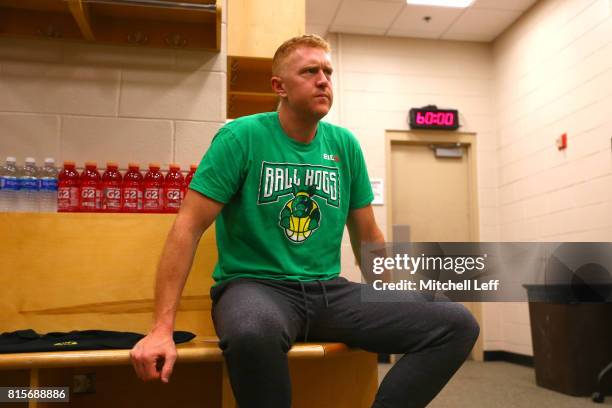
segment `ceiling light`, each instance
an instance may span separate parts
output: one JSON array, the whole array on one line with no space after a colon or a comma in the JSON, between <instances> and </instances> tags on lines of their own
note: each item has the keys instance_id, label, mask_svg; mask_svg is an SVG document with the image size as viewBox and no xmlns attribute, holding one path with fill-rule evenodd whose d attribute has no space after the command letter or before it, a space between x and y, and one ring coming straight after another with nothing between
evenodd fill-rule
<instances>
[{"instance_id":1,"label":"ceiling light","mask_svg":"<svg viewBox=\"0 0 612 408\"><path fill-rule=\"evenodd\" d=\"M416 5L436 6L443 7L464 8L468 7L472 4L474 0L407 0L407 4Z\"/></svg>"}]
</instances>

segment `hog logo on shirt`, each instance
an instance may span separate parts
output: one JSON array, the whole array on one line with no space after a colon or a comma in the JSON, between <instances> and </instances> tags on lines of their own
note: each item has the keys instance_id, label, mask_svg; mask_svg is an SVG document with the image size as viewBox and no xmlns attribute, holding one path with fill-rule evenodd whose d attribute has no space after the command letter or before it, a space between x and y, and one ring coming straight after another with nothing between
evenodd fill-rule
<instances>
[{"instance_id":1,"label":"hog logo on shirt","mask_svg":"<svg viewBox=\"0 0 612 408\"><path fill-rule=\"evenodd\" d=\"M302 242L309 238L314 231L319 227L320 215L319 205L311 198L315 192L315 186L309 186L306 191L300 190L298 186L294 185L293 192L294 198L288 201L281 211L279 223L284 230L287 238L294 242Z\"/></svg>"},{"instance_id":2,"label":"hog logo on shirt","mask_svg":"<svg viewBox=\"0 0 612 408\"><path fill-rule=\"evenodd\" d=\"M285 202L279 214L278 225L283 231L286 238L293 243L299 244L308 240L321 225L322 213L328 209L338 209L340 202L340 180L338 167L306 164L262 162L258 199L257 205L277 203L289 196L289 200Z\"/></svg>"}]
</instances>

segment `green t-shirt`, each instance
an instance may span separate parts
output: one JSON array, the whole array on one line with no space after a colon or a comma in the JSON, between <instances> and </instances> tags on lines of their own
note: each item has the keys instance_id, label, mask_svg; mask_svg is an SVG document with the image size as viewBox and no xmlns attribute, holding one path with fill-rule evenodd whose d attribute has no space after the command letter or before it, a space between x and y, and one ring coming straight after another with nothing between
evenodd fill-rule
<instances>
[{"instance_id":1,"label":"green t-shirt","mask_svg":"<svg viewBox=\"0 0 612 408\"><path fill-rule=\"evenodd\" d=\"M189 187L194 190L226 205L215 221L219 256L213 275L216 283L240 277L307 281L332 279L340 274L340 255L341 241L349 210L363 207L371 203L373 196L363 155L356 138L346 129L323 122L319 123L315 138L308 144L298 142L286 135L281 126L276 112L243 117L226 124L216 135L201 162Z\"/></svg>"}]
</instances>

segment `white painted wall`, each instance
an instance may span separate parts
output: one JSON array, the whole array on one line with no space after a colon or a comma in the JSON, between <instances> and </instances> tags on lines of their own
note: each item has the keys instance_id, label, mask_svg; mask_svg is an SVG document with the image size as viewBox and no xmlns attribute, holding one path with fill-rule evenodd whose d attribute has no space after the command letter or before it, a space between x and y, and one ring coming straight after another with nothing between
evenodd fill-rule
<instances>
[{"instance_id":1,"label":"white painted wall","mask_svg":"<svg viewBox=\"0 0 612 408\"><path fill-rule=\"evenodd\" d=\"M21 164L26 156L34 156L40 165L44 157L54 157L59 164L63 160L75 160L80 167L87 160L97 161L99 167L105 167L106 161L117 161L124 170L130 161L140 162L142 168L154 161L167 168L168 163L179 162L185 171L191 163L198 163L217 130L226 122L226 14L223 6L222 49L220 53L180 50L109 46L95 44L0 38L0 161L9 155L16 157Z\"/></svg>"},{"instance_id":2,"label":"white painted wall","mask_svg":"<svg viewBox=\"0 0 612 408\"><path fill-rule=\"evenodd\" d=\"M542 0L494 43L496 112L498 120L499 152L499 207L500 237L502 241L612 241L612 28L611 1L605 0ZM487 346L532 355L528 309L527 304L489 304L485 311L485 323L496 330L488 330ZM556 149L555 140L565 131L568 135L568 148L564 152Z\"/></svg>"},{"instance_id":3,"label":"white painted wall","mask_svg":"<svg viewBox=\"0 0 612 408\"><path fill-rule=\"evenodd\" d=\"M612 131L612 27L611 4L610 0L549 0L541 2L495 43L496 103L499 122L500 230L502 239L526 241L606 241L612 239L612 212L611 201L612 180L611 141ZM565 131L568 135L568 150L559 152L554 140Z\"/></svg>"}]
</instances>

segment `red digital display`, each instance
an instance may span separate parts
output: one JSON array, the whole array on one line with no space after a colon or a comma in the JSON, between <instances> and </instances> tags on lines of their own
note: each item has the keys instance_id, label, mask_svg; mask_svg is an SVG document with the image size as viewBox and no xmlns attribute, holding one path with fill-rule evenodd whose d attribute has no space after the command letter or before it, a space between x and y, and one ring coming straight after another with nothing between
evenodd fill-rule
<instances>
[{"instance_id":1,"label":"red digital display","mask_svg":"<svg viewBox=\"0 0 612 408\"><path fill-rule=\"evenodd\" d=\"M432 129L455 130L459 128L458 111L456 110L438 109L434 106L429 106L422 108L411 108L409 116L410 127L414 129Z\"/></svg>"}]
</instances>

